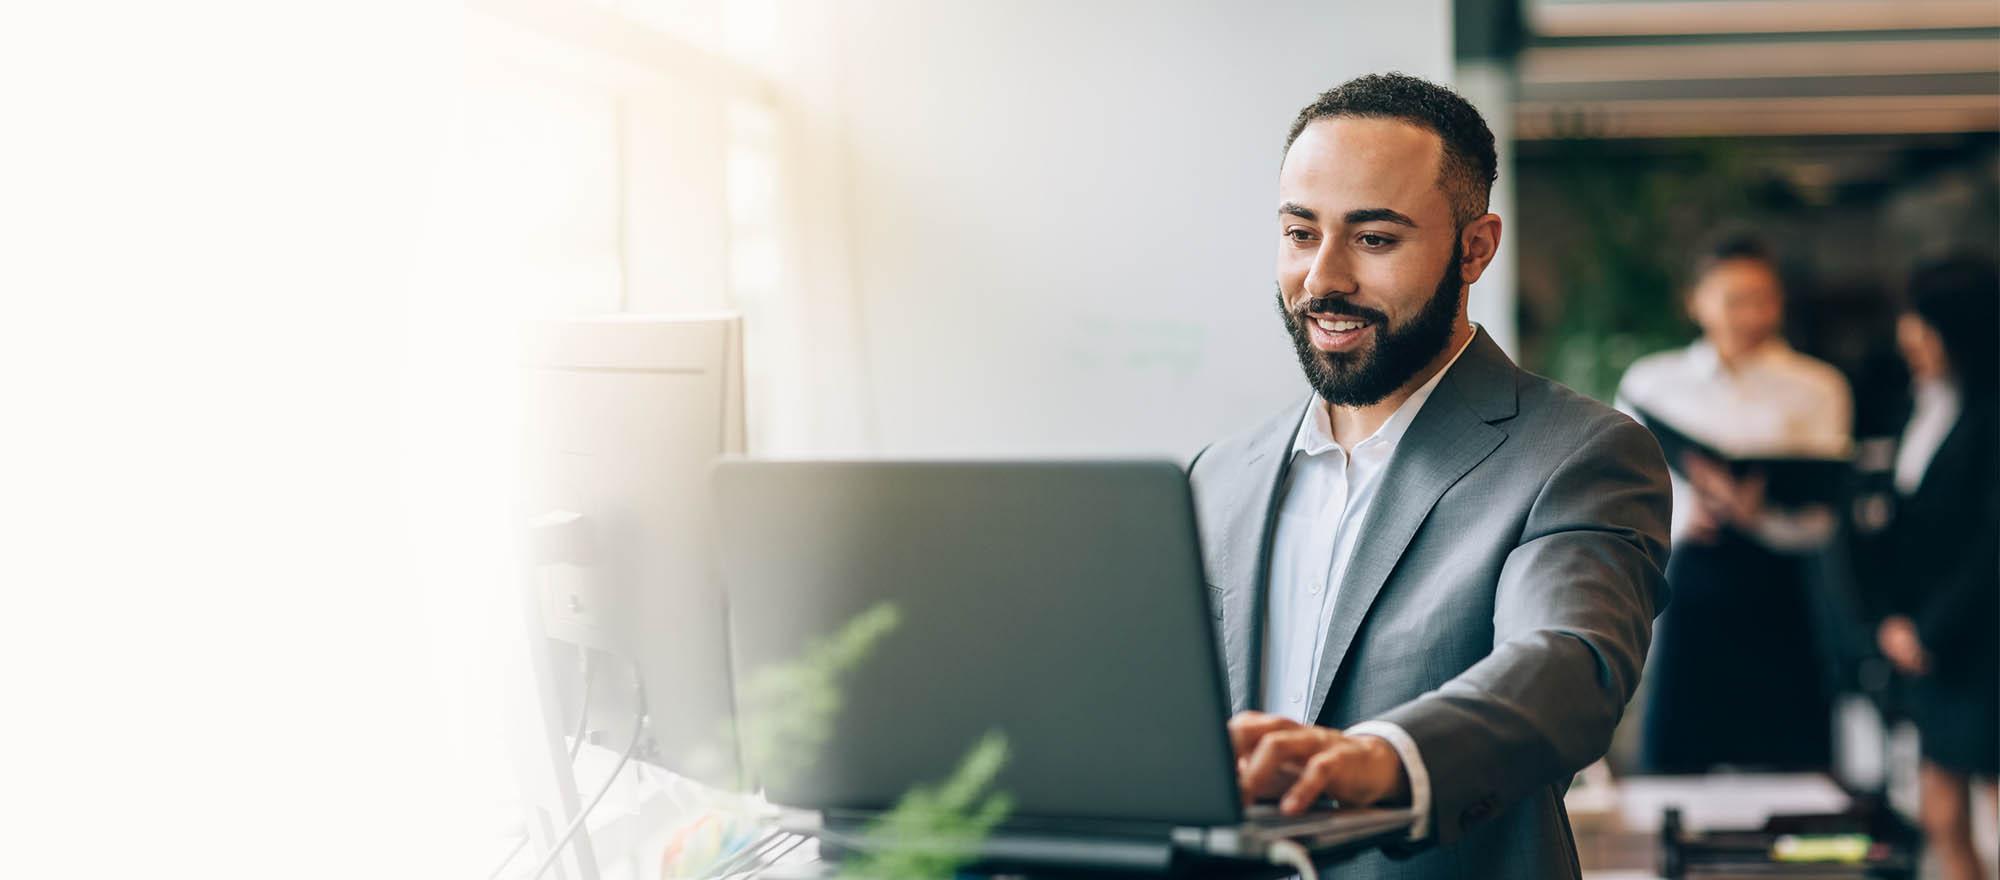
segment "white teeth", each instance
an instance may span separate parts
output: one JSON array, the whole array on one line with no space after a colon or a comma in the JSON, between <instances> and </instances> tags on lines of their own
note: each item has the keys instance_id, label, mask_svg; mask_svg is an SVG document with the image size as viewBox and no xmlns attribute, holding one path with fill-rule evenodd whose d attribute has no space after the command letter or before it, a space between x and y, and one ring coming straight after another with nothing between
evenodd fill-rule
<instances>
[{"instance_id":1,"label":"white teeth","mask_svg":"<svg viewBox=\"0 0 2000 880\"><path fill-rule=\"evenodd\" d=\"M1355 320L1335 320L1323 318L1315 318L1316 322L1320 328L1329 332L1345 332L1359 329L1366 326L1366 322Z\"/></svg>"}]
</instances>

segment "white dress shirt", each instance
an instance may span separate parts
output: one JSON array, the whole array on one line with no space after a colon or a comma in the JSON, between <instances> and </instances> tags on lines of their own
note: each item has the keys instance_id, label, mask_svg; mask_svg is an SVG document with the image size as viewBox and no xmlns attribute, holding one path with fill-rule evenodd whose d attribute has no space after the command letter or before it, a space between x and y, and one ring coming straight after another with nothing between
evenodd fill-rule
<instances>
[{"instance_id":1,"label":"white dress shirt","mask_svg":"<svg viewBox=\"0 0 2000 880\"><path fill-rule=\"evenodd\" d=\"M1328 684L1315 681L1339 589L1360 537L1365 517L1380 489L1381 477L1406 431L1441 380L1470 344L1469 338L1445 366L1409 396L1373 434L1346 451L1334 439L1326 403L1316 398L1299 427L1292 450L1292 461L1273 539L1263 655L1263 705L1266 711L1309 724L1315 720L1306 716L1315 690ZM1410 834L1413 840L1427 835L1430 794L1429 778L1414 742L1400 726L1384 722L1365 722L1346 729L1348 735L1372 735L1387 740L1402 757L1418 819Z\"/></svg>"},{"instance_id":2,"label":"white dress shirt","mask_svg":"<svg viewBox=\"0 0 2000 880\"><path fill-rule=\"evenodd\" d=\"M1845 457L1851 453L1852 403L1846 378L1834 367L1795 351L1781 340L1775 339L1747 354L1733 369L1725 366L1711 345L1701 340L1685 348L1642 357L1628 368L1619 386L1617 407L1631 414L1640 408L1727 455L1735 457ZM1819 508L1790 511L1766 508L1750 531L1765 547L1792 552L1812 548L1831 536L1835 523L1830 510ZM1671 539L1680 541L1697 502L1695 494L1678 470L1671 471L1672 495Z\"/></svg>"},{"instance_id":3,"label":"white dress shirt","mask_svg":"<svg viewBox=\"0 0 2000 880\"><path fill-rule=\"evenodd\" d=\"M1935 454L1957 422L1962 406L1959 389L1951 381L1939 379L1919 382L1915 387L1914 408L1897 449L1893 475L1893 484L1898 493L1906 497L1915 493Z\"/></svg>"}]
</instances>

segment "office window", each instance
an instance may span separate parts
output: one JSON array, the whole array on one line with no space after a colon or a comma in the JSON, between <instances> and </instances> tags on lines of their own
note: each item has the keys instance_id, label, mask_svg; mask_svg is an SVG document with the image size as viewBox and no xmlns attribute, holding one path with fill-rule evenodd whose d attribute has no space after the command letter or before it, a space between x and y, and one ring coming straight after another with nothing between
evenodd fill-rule
<instances>
[{"instance_id":1,"label":"office window","mask_svg":"<svg viewBox=\"0 0 2000 880\"><path fill-rule=\"evenodd\" d=\"M466 270L475 274L476 284L507 296L529 314L597 313L621 310L625 280L620 223L622 190L618 99L604 90L510 65L484 71L467 92L464 123L465 237L470 245Z\"/></svg>"},{"instance_id":2,"label":"office window","mask_svg":"<svg viewBox=\"0 0 2000 880\"><path fill-rule=\"evenodd\" d=\"M425 462L423 512L436 576L481 623L442 628L463 641L439 644L440 680L451 681L471 752L456 759L465 792L497 829L512 826L521 814L511 756L491 720L509 716L507 669L488 660L517 651L508 553L496 550L517 537L499 475L514 473L514 323L527 317L733 310L745 314L747 411L752 449L760 449L793 349L771 341L801 319L779 303L789 275L776 213L784 200L784 138L789 110L764 66L771 56L769 6L755 3L569 0L471 0L465 9L464 85L448 167L438 284L455 290L440 297L418 338L451 342L422 348L436 385L415 417ZM630 778L596 815L612 825L592 828L601 859L636 876L661 822L653 782ZM591 766L583 776L598 779L606 768ZM461 450L481 450L477 463ZM459 362L486 364L484 373Z\"/></svg>"},{"instance_id":3,"label":"office window","mask_svg":"<svg viewBox=\"0 0 2000 880\"><path fill-rule=\"evenodd\" d=\"M700 311L733 307L729 187L770 188L731 167L733 107L769 115L770 82L756 69L720 52L720 45L756 43L718 19L724 4L657 3L625 4L534 1L475 3L468 18L465 168L473 268L533 314Z\"/></svg>"},{"instance_id":4,"label":"office window","mask_svg":"<svg viewBox=\"0 0 2000 880\"><path fill-rule=\"evenodd\" d=\"M672 0L478 0L467 7L467 83L459 175L465 198L465 280L523 316L735 310L746 315L748 417L752 449L767 448L793 348L777 341L795 318L778 304L787 269L773 219L782 204L782 140L788 111L772 68L777 22L773 3Z\"/></svg>"}]
</instances>

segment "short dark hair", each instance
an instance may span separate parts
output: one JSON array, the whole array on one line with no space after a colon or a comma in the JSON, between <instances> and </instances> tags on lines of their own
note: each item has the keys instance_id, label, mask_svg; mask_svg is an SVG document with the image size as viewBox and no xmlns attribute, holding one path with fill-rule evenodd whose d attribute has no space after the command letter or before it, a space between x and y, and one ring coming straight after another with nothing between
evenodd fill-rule
<instances>
[{"instance_id":1,"label":"short dark hair","mask_svg":"<svg viewBox=\"0 0 2000 880\"><path fill-rule=\"evenodd\" d=\"M1327 90L1299 112L1284 143L1287 152L1304 129L1313 122L1325 118L1376 118L1402 120L1436 134L1443 144L1443 160L1438 183L1451 202L1455 222L1461 227L1487 212L1491 188L1497 176L1497 158L1494 136L1481 115L1467 100L1448 88L1402 72L1363 75Z\"/></svg>"},{"instance_id":2,"label":"short dark hair","mask_svg":"<svg viewBox=\"0 0 2000 880\"><path fill-rule=\"evenodd\" d=\"M1709 235L1698 248L1690 266L1689 285L1695 284L1710 270L1722 263L1735 260L1749 260L1762 263L1775 274L1779 269L1776 254L1766 240L1745 228L1731 226Z\"/></svg>"},{"instance_id":3,"label":"short dark hair","mask_svg":"<svg viewBox=\"0 0 2000 880\"><path fill-rule=\"evenodd\" d=\"M1906 295L1907 307L1936 331L1945 350L1946 358L1962 389L1990 394L2000 379L2000 315L2000 268L1989 258L1965 255L1951 257L1921 266L1910 276Z\"/></svg>"}]
</instances>

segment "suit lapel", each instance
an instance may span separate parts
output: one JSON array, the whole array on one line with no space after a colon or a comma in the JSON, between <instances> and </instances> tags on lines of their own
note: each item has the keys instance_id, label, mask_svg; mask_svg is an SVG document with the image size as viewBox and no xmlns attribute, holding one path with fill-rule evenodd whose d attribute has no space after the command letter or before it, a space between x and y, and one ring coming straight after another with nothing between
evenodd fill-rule
<instances>
[{"instance_id":1,"label":"suit lapel","mask_svg":"<svg viewBox=\"0 0 2000 880\"><path fill-rule=\"evenodd\" d=\"M1335 608L1312 685L1312 700L1307 718L1317 720L1364 620L1414 535L1442 495L1501 444L1507 434L1487 422L1513 416L1515 409L1514 365L1482 332L1437 386L1405 434L1381 480L1373 505L1360 525L1363 530L1335 597Z\"/></svg>"},{"instance_id":2,"label":"suit lapel","mask_svg":"<svg viewBox=\"0 0 2000 880\"><path fill-rule=\"evenodd\" d=\"M1298 427L1313 399L1310 395L1303 404L1290 408L1258 435L1259 448L1247 459L1226 519L1223 564L1227 591L1224 607L1224 657L1232 703L1232 713L1258 706L1261 697L1262 645L1272 533Z\"/></svg>"}]
</instances>

